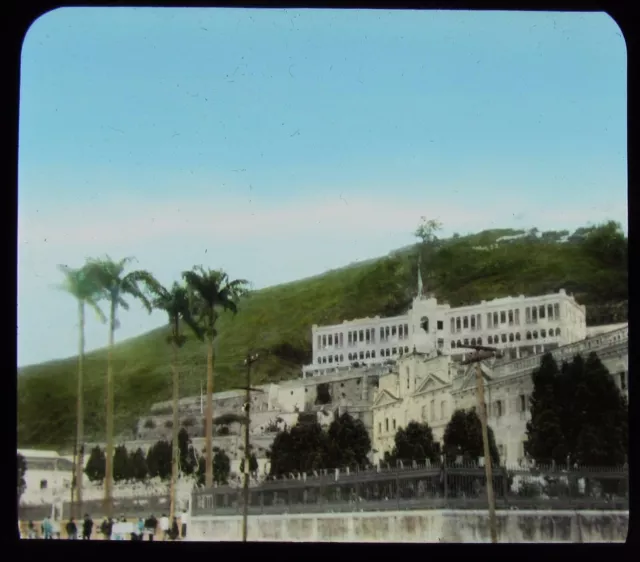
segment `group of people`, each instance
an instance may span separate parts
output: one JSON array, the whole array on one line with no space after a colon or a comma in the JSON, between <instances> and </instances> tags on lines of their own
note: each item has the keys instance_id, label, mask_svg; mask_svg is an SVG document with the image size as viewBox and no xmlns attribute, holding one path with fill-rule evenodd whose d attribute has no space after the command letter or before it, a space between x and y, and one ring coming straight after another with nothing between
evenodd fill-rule
<instances>
[{"instance_id":1,"label":"group of people","mask_svg":"<svg viewBox=\"0 0 640 562\"><path fill-rule=\"evenodd\" d=\"M181 530L176 517L170 522L168 518L164 513L158 522L153 514L145 520L141 517L134 523L128 522L123 515L118 519L105 517L100 526L99 531L105 540L126 540L127 536L132 540L143 541L146 534L149 541L153 541L159 526L161 532L162 540L177 540L181 538L186 539L188 516L186 509L180 516ZM95 524L89 515L86 513L79 529L74 518L70 518L65 527L67 538L71 540L81 539L90 540ZM46 516L41 525L40 532L43 539L61 538L59 523ZM26 538L33 539L38 538L37 528L33 521L28 521Z\"/></svg>"}]
</instances>

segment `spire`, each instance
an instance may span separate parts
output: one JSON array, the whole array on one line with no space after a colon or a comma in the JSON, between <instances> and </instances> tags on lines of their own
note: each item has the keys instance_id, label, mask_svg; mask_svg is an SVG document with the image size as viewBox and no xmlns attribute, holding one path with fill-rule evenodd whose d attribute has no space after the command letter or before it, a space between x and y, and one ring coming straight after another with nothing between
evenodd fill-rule
<instances>
[{"instance_id":1,"label":"spire","mask_svg":"<svg viewBox=\"0 0 640 562\"><path fill-rule=\"evenodd\" d=\"M417 286L417 297L420 298L424 296L424 287L421 272L421 256L420 253L418 257Z\"/></svg>"}]
</instances>

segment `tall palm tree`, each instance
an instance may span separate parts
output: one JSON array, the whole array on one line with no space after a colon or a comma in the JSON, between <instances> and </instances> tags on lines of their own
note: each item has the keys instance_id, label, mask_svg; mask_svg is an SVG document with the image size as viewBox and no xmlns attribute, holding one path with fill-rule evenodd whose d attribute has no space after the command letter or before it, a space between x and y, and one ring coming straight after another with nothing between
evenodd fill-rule
<instances>
[{"instance_id":1,"label":"tall palm tree","mask_svg":"<svg viewBox=\"0 0 640 562\"><path fill-rule=\"evenodd\" d=\"M119 307L128 311L129 305L125 297L133 297L142 303L149 313L153 310L147 294L158 288L159 284L150 272L139 270L126 272L126 268L135 258L128 257L115 262L108 256L104 258L88 260L86 266L87 274L101 289L104 297L109 302L109 326L106 387L106 456L104 501L107 515L112 515L113 457L114 450L113 445L114 418L113 409L114 394L113 383L113 351L115 336L115 331L119 325L117 315Z\"/></svg>"},{"instance_id":2,"label":"tall palm tree","mask_svg":"<svg viewBox=\"0 0 640 562\"><path fill-rule=\"evenodd\" d=\"M192 301L192 309L207 345L207 401L205 426L206 456L205 485L210 488L213 484L213 460L212 455L213 421L214 355L214 340L217 334L215 327L220 311L227 310L237 314L237 300L248 292L248 281L240 279L231 281L225 271L206 269L200 266L196 266L190 271L183 272L183 277L187 284Z\"/></svg>"},{"instance_id":3,"label":"tall palm tree","mask_svg":"<svg viewBox=\"0 0 640 562\"><path fill-rule=\"evenodd\" d=\"M58 268L64 276L64 281L57 287L75 298L77 302L77 307L79 334L77 393L76 420L76 440L75 451L77 455L75 469L75 490L78 509L81 514L83 500L82 491L84 460L84 422L83 399L85 340L85 309L87 305L94 310L101 322L106 322L106 317L96 302L102 297L101 289L88 274L86 267L74 268L64 265L59 265Z\"/></svg>"},{"instance_id":4,"label":"tall palm tree","mask_svg":"<svg viewBox=\"0 0 640 562\"><path fill-rule=\"evenodd\" d=\"M167 337L167 342L171 345L173 354L172 363L173 393L172 397L173 419L172 464L169 520L172 521L175 514L176 490L178 475L179 446L178 435L179 420L178 416L179 384L178 367L177 363L178 351L185 343L186 339L181 330L181 321L191 328L198 339L203 340L202 332L199 326L191 314L191 304L187 288L175 282L169 290L161 286L153 288L154 296L152 303L153 308L165 311L167 313L170 332Z\"/></svg>"}]
</instances>

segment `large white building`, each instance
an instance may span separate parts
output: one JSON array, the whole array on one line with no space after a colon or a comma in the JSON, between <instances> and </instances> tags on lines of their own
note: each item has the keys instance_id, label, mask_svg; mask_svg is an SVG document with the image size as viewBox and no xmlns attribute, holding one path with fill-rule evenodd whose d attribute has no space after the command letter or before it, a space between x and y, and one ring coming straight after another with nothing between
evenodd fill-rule
<instances>
[{"instance_id":1,"label":"large white building","mask_svg":"<svg viewBox=\"0 0 640 562\"><path fill-rule=\"evenodd\" d=\"M70 494L70 488L73 477L73 462L54 451L49 451L25 449L18 449L18 453L24 457L27 467L25 475L26 488L21 498L22 504L36 504L41 503L52 504L66 499Z\"/></svg>"},{"instance_id":2,"label":"large white building","mask_svg":"<svg viewBox=\"0 0 640 562\"><path fill-rule=\"evenodd\" d=\"M423 353L437 352L458 359L468 352L462 345L489 345L502 349L504 354L515 359L528 356L583 340L587 336L586 309L562 289L557 293L531 297L520 296L496 299L469 306L452 308L425 294L420 278L418 284L418 295L414 300L411 308L405 315L383 318L378 317L348 320L336 325L312 327L313 363L303 368L303 376L325 374L335 368L350 366L354 363L379 364L414 350Z\"/></svg>"}]
</instances>

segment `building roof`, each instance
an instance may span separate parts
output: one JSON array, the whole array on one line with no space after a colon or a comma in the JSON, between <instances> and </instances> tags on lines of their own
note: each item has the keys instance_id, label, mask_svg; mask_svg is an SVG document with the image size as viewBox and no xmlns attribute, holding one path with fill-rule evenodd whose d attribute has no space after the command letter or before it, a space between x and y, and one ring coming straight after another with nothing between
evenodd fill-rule
<instances>
[{"instance_id":1,"label":"building roof","mask_svg":"<svg viewBox=\"0 0 640 562\"><path fill-rule=\"evenodd\" d=\"M59 458L59 454L55 451L51 451L31 449L18 449L17 452L26 458L54 459Z\"/></svg>"}]
</instances>

